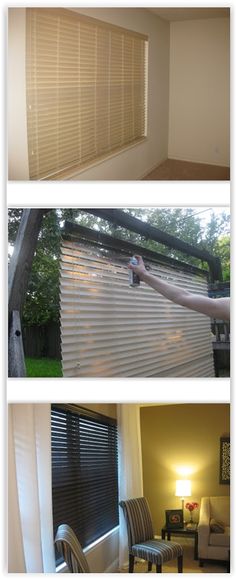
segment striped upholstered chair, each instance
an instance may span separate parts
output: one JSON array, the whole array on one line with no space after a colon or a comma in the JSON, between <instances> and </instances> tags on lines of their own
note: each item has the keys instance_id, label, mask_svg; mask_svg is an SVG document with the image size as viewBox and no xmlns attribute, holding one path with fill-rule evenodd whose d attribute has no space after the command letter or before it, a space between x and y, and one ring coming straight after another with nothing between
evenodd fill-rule
<instances>
[{"instance_id":1,"label":"striped upholstered chair","mask_svg":"<svg viewBox=\"0 0 236 579\"><path fill-rule=\"evenodd\" d=\"M67 524L63 524L58 527L55 539L55 543L60 554L63 558L67 565L70 573L89 573L90 571L89 567L81 546L73 530Z\"/></svg>"},{"instance_id":2,"label":"striped upholstered chair","mask_svg":"<svg viewBox=\"0 0 236 579\"><path fill-rule=\"evenodd\" d=\"M148 571L152 570L152 564L156 564L156 572L162 572L162 564L176 558L178 563L178 572L181 573L183 566L183 551L181 546L177 543L170 541L158 540L154 538L154 534L152 521L148 503L145 497L142 497L119 502L122 507L127 526L129 551L129 573L133 572L135 556L141 558L148 562Z\"/></svg>"}]
</instances>

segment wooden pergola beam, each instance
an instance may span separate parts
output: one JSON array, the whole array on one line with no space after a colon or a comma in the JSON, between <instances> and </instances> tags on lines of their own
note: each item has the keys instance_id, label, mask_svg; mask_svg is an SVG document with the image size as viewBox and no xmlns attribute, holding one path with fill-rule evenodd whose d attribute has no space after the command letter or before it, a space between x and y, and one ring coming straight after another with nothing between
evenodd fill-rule
<instances>
[{"instance_id":1,"label":"wooden pergola beam","mask_svg":"<svg viewBox=\"0 0 236 579\"><path fill-rule=\"evenodd\" d=\"M206 261L208 264L212 280L222 280L222 272L220 260L219 258L212 255L208 251L192 245L149 224L119 209L97 208L81 208L81 211L87 212L106 220L116 225L135 232L147 238L158 242L173 249L178 250L190 256L194 256L202 261Z\"/></svg>"}]
</instances>

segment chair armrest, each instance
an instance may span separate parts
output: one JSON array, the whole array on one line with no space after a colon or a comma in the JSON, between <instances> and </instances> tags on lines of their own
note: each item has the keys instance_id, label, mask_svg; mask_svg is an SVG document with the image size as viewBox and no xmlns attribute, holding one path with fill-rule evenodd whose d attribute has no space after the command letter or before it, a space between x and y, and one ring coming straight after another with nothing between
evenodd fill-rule
<instances>
[{"instance_id":1,"label":"chair armrest","mask_svg":"<svg viewBox=\"0 0 236 579\"><path fill-rule=\"evenodd\" d=\"M203 558L207 556L207 550L209 541L210 529L210 506L208 498L203 498L201 504L199 520L198 531L198 550L199 558Z\"/></svg>"}]
</instances>

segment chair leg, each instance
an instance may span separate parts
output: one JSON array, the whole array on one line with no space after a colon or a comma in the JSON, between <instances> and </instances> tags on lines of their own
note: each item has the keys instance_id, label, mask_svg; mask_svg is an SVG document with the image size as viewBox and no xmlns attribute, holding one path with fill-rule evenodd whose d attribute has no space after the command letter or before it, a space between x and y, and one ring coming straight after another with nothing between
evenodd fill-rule
<instances>
[{"instance_id":1,"label":"chair leg","mask_svg":"<svg viewBox=\"0 0 236 579\"><path fill-rule=\"evenodd\" d=\"M182 573L183 571L183 555L180 555L177 559L178 569L178 573Z\"/></svg>"},{"instance_id":2,"label":"chair leg","mask_svg":"<svg viewBox=\"0 0 236 579\"><path fill-rule=\"evenodd\" d=\"M148 561L148 572L151 572L152 570L152 562Z\"/></svg>"},{"instance_id":3,"label":"chair leg","mask_svg":"<svg viewBox=\"0 0 236 579\"><path fill-rule=\"evenodd\" d=\"M156 573L162 573L162 565L157 564L156 567Z\"/></svg>"},{"instance_id":4,"label":"chair leg","mask_svg":"<svg viewBox=\"0 0 236 579\"><path fill-rule=\"evenodd\" d=\"M134 559L135 559L134 555L130 554L129 555L129 573L133 573L134 565Z\"/></svg>"}]
</instances>

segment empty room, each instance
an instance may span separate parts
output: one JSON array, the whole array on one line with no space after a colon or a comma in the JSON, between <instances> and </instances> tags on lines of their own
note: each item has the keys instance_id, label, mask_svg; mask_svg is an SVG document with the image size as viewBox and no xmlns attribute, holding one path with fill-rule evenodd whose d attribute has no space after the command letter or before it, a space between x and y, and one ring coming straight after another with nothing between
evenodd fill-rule
<instances>
[{"instance_id":1,"label":"empty room","mask_svg":"<svg viewBox=\"0 0 236 579\"><path fill-rule=\"evenodd\" d=\"M141 180L229 180L230 154L230 8L9 8L8 25L8 156L10 180Z\"/></svg>"}]
</instances>

